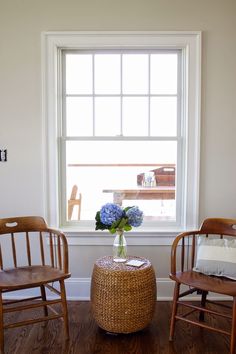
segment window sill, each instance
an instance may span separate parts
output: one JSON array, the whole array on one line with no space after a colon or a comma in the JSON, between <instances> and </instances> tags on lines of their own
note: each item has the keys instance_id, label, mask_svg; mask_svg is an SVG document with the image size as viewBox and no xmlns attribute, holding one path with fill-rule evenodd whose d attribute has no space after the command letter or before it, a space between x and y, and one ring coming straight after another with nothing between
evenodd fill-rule
<instances>
[{"instance_id":1,"label":"window sill","mask_svg":"<svg viewBox=\"0 0 236 354\"><path fill-rule=\"evenodd\" d=\"M126 232L125 236L129 245L136 246L143 245L147 246L158 245L170 245L173 243L173 239L184 230L176 229L175 230L171 229L157 229L153 230L149 229L146 230ZM65 234L67 238L69 246L86 245L92 245L96 246L103 245L112 245L115 236L111 234L107 231L100 231L88 230L88 228L81 229L71 228L66 227L61 229Z\"/></svg>"}]
</instances>

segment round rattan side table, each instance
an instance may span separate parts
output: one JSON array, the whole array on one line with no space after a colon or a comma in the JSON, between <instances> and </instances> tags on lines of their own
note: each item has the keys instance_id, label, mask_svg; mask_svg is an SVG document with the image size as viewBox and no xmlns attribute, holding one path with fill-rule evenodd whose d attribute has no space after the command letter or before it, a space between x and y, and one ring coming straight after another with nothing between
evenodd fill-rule
<instances>
[{"instance_id":1,"label":"round rattan side table","mask_svg":"<svg viewBox=\"0 0 236 354\"><path fill-rule=\"evenodd\" d=\"M142 330L150 323L154 315L156 300L156 279L154 270L149 260L139 257L128 256L128 260L132 259L136 259L146 262L140 267L129 266L124 263L115 263L112 256L106 256L97 260L94 265L91 284L91 302L93 315L99 327L109 332L118 333L130 333Z\"/></svg>"}]
</instances>

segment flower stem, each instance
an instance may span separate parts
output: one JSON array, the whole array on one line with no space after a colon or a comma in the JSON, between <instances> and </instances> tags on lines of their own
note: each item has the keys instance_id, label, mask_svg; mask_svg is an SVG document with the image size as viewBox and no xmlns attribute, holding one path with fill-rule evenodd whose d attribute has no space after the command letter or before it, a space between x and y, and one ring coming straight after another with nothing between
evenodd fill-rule
<instances>
[{"instance_id":1,"label":"flower stem","mask_svg":"<svg viewBox=\"0 0 236 354\"><path fill-rule=\"evenodd\" d=\"M126 242L123 234L123 230L121 230L117 229L117 234L116 239L114 245L114 257L120 259L126 260L127 254Z\"/></svg>"},{"instance_id":2,"label":"flower stem","mask_svg":"<svg viewBox=\"0 0 236 354\"><path fill-rule=\"evenodd\" d=\"M119 234L119 241L118 252L118 256L122 258L125 258L126 256L125 248L123 244L123 234L121 234L123 233Z\"/></svg>"}]
</instances>

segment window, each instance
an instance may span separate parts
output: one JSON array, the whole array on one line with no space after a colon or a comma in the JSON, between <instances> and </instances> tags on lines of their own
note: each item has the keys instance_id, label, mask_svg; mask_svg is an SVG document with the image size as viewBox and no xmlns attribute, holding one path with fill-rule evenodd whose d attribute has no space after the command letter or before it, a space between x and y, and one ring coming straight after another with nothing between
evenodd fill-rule
<instances>
[{"instance_id":1,"label":"window","mask_svg":"<svg viewBox=\"0 0 236 354\"><path fill-rule=\"evenodd\" d=\"M47 75L45 79L45 95L46 99L45 114L47 118L48 144L48 165L46 173L46 183L49 196L48 203L49 217L62 226L90 227L94 230L94 218L97 210L106 202L116 202L123 206L138 205L144 212L144 228L181 229L187 226L196 224L198 213L198 205L199 101L200 43L199 33L194 34L122 33L87 33L61 34L45 33ZM58 183L53 185L53 176ZM48 92L53 88L54 95Z\"/></svg>"}]
</instances>

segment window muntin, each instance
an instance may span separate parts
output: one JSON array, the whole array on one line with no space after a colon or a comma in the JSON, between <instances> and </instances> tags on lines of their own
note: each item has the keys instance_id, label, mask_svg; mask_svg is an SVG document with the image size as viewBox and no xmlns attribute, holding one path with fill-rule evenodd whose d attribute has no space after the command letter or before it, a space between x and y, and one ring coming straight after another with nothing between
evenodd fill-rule
<instances>
[{"instance_id":1,"label":"window muntin","mask_svg":"<svg viewBox=\"0 0 236 354\"><path fill-rule=\"evenodd\" d=\"M132 52L115 50L111 51L98 50L94 51L64 51L62 54L64 64L62 68L64 81L62 82L63 92L63 107L62 112L66 112L62 117L64 130L62 134L63 141L62 148L62 189L64 193L62 197L62 208L64 221L67 214L67 201L70 197L72 186L76 183L83 198L80 223L86 220L93 220L96 212L104 203L114 201L115 194L107 190L118 190L137 189L135 200L122 200L122 205L139 205L144 212L145 221L160 221L176 223L178 217L176 198L179 194L177 187L174 199L156 199L156 195L143 199L139 199L137 190L144 187L137 183L138 176L163 167L174 167L177 172L178 157L181 153L181 138L178 134L181 121L180 99L181 77L181 50L149 50ZM72 222L77 221L76 210L72 216ZM177 175L173 177L177 182Z\"/></svg>"}]
</instances>

